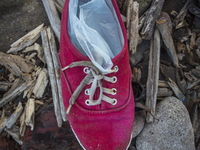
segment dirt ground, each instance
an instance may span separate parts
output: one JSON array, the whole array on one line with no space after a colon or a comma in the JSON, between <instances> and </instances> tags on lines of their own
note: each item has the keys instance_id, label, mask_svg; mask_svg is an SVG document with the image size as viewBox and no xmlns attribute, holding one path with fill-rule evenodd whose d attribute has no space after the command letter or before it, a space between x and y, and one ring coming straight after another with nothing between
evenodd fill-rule
<instances>
[{"instance_id":1,"label":"dirt ground","mask_svg":"<svg viewBox=\"0 0 200 150\"><path fill-rule=\"evenodd\" d=\"M11 44L18 39L39 25L45 22L45 26L49 24L48 18L45 11L41 0L1 0L0 3L0 51L6 52L10 47Z\"/></svg>"}]
</instances>

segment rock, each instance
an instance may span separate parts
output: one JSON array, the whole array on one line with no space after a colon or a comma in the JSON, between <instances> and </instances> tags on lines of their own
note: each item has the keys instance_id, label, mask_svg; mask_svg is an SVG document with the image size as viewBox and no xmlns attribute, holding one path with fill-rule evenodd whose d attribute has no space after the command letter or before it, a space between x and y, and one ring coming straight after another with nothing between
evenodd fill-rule
<instances>
[{"instance_id":1,"label":"rock","mask_svg":"<svg viewBox=\"0 0 200 150\"><path fill-rule=\"evenodd\" d=\"M132 134L132 138L134 138L143 130L145 122L145 112L143 111L139 111L135 113L134 124Z\"/></svg>"},{"instance_id":2,"label":"rock","mask_svg":"<svg viewBox=\"0 0 200 150\"><path fill-rule=\"evenodd\" d=\"M136 148L139 150L167 150L171 149L176 150L195 150L194 139L194 135L192 125L190 120L188 111L187 110L180 100L179 100L174 97L167 97L157 105L156 114L160 120L161 121L155 121L154 123L150 123L146 124L143 130L138 136L136 140Z\"/></svg>"}]
</instances>

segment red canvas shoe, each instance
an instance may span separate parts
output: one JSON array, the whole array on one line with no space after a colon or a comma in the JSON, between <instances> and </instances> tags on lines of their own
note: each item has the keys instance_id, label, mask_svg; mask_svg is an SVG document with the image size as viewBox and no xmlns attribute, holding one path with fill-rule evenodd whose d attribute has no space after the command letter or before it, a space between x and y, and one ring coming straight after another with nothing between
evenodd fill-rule
<instances>
[{"instance_id":1,"label":"red canvas shoe","mask_svg":"<svg viewBox=\"0 0 200 150\"><path fill-rule=\"evenodd\" d=\"M128 149L131 139L131 135L134 119L134 99L131 84L131 70L129 64L129 58L126 34L126 31L115 0L106 0L111 2L116 13L122 32L124 40L124 44L120 53L112 59L113 67L109 72L103 73L96 67L92 63L89 58L85 56L77 50L70 40L68 32L68 12L69 0L66 0L62 15L60 49L59 55L61 68L61 78L63 99L69 122L76 137L83 149L92 150L123 150Z\"/></svg>"}]
</instances>

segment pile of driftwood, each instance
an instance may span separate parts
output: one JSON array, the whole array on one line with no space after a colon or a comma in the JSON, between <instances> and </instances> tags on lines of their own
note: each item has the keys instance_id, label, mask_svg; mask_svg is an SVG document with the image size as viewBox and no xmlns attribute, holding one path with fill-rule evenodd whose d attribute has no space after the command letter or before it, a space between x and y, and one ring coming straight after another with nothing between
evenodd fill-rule
<instances>
[{"instance_id":1,"label":"pile of driftwood","mask_svg":"<svg viewBox=\"0 0 200 150\"><path fill-rule=\"evenodd\" d=\"M57 54L56 42L51 27L46 27L42 24L36 28L12 44L10 49L6 53L0 52L0 64L4 66L10 73L8 76L8 81L4 81L0 82L0 90L4 92L3 96L0 100L0 106L2 109L1 113L0 126L0 132L5 131L11 135L21 146L22 142L21 136L23 136L26 129L26 126L30 126L32 131L34 129L35 111L40 106L44 106L45 104L43 97L44 94L47 89L49 81L51 86L52 91L52 95L58 126L61 127L62 125L62 120L67 122L67 119L62 99L59 62ZM23 93L23 98L27 98L29 100L23 103L19 102L14 111L10 116L5 115L6 111L12 108L12 102L15 98ZM20 123L15 124L19 117ZM38 41L42 41L42 45L37 42Z\"/></svg>"},{"instance_id":2,"label":"pile of driftwood","mask_svg":"<svg viewBox=\"0 0 200 150\"><path fill-rule=\"evenodd\" d=\"M126 17L122 15L122 17L127 29L127 36L129 40L130 62L133 72L133 80L140 82L145 74L142 74L142 63L148 60L148 75L147 80L143 85L146 93L145 106L136 101L136 107L143 108L148 111L146 118L146 122L152 122L156 119L155 110L158 101L169 96L175 96L184 103L190 113L195 135L196 143L198 146L200 137L200 123L198 115L199 110L200 94L200 31L190 27L185 19L188 12L199 16L192 0L188 0L182 9L178 14L175 10L169 14L161 11L165 0L153 0L149 9L139 18L138 11L140 5L132 0L118 0L121 6L126 1L128 1L127 13ZM0 82L0 90L5 93L0 101L0 107L2 108L0 122L0 132L5 131L10 134L20 144L22 144L21 136L23 136L26 126L31 126L32 130L34 127L34 116L36 105L42 106L46 104L43 101L45 91L47 90L49 80L52 91L52 95L57 122L59 127L62 125L62 120L67 121L66 113L63 106L60 83L59 66L57 55L57 50L53 30L59 42L60 36L60 30L61 22L57 11L62 12L65 0L56 0L52 1L46 0L42 0L50 22L53 31L48 27L41 25L11 45L11 47L6 54L0 52L0 64L4 66L10 72L9 76L9 81ZM23 97L27 97L28 101L23 103L19 102L14 111L10 116L5 115L5 111L9 106L14 98L23 93ZM139 45L145 41L149 41L150 47L145 50L140 51ZM163 48L165 49L170 61L163 60L160 56ZM39 60L44 65L38 65ZM39 44L38 40L42 40L42 44ZM160 79L161 73L164 78ZM15 121L20 119L20 123ZM169 73L172 69L173 73Z\"/></svg>"},{"instance_id":3,"label":"pile of driftwood","mask_svg":"<svg viewBox=\"0 0 200 150\"><path fill-rule=\"evenodd\" d=\"M188 13L199 17L200 9L194 5L194 1L190 0L187 0L184 6L178 14L175 9L170 15L168 13L161 11L165 0L153 0L149 9L138 19L138 3L131 0L127 0L128 2L126 25L127 29L127 36L129 40L130 60L131 65L133 68L133 79L140 82L140 79L145 76L141 72L142 64L145 59L145 55L147 56L148 64L148 75L146 84L144 85L146 92L145 104L151 111L154 115L156 109L157 101L162 100L164 97L175 96L183 102L190 114L195 135L196 145L200 145L200 123L198 114L200 109L200 68L200 30L187 23L186 16ZM145 53L138 50L136 45L145 44L144 40L150 40L150 48ZM166 51L167 57L171 59L168 61L161 59L160 55L163 50ZM146 122L152 122L156 119L149 113L147 113ZM160 77L161 75L165 77L161 81Z\"/></svg>"}]
</instances>

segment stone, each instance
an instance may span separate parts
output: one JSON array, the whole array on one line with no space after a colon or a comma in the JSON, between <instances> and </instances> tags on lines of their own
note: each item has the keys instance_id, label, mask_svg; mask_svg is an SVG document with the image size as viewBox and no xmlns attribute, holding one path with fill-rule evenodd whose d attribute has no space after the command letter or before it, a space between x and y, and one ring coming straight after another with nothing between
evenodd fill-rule
<instances>
[{"instance_id":1,"label":"stone","mask_svg":"<svg viewBox=\"0 0 200 150\"><path fill-rule=\"evenodd\" d=\"M180 100L179 100L174 97L167 97L157 105L156 112L157 117L161 120L159 121L155 120L155 122L146 124L143 130L138 136L136 140L136 148L140 150L167 150L171 149L176 150L195 150L193 128L190 119L189 114L187 110Z\"/></svg>"},{"instance_id":2,"label":"stone","mask_svg":"<svg viewBox=\"0 0 200 150\"><path fill-rule=\"evenodd\" d=\"M132 138L134 138L143 130L145 123L145 112L143 111L137 111L139 112L135 112L134 124L132 134Z\"/></svg>"}]
</instances>

